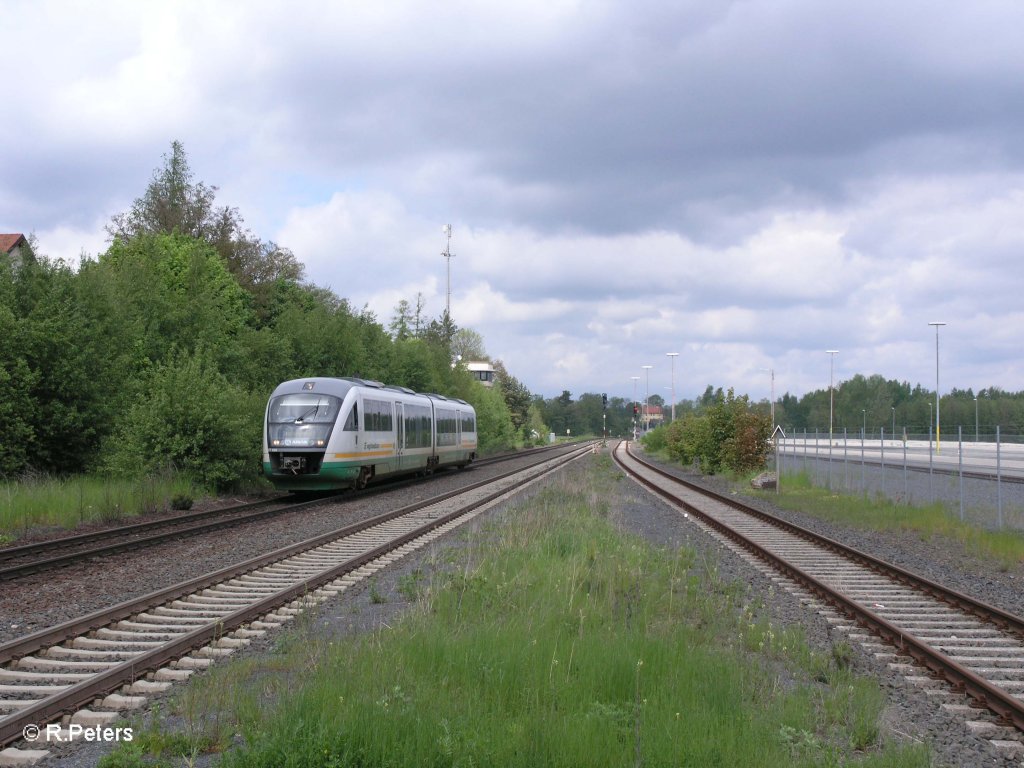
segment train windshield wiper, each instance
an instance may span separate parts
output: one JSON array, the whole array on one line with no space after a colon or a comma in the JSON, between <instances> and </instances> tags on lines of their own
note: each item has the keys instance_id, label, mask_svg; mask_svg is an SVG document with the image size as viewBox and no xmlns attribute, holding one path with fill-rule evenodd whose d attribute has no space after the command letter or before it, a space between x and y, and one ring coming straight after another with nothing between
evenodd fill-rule
<instances>
[{"instance_id":1,"label":"train windshield wiper","mask_svg":"<svg viewBox=\"0 0 1024 768\"><path fill-rule=\"evenodd\" d=\"M294 423L298 424L303 422L306 417L317 412L321 405L322 401L318 400L317 404L312 407L305 412L294 420Z\"/></svg>"}]
</instances>

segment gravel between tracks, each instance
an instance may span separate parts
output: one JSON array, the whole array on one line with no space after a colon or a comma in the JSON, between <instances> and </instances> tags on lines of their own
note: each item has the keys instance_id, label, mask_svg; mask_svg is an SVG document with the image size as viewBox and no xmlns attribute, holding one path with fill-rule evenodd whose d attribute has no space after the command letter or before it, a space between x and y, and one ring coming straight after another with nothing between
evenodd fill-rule
<instances>
[{"instance_id":1,"label":"gravel between tracks","mask_svg":"<svg viewBox=\"0 0 1024 768\"><path fill-rule=\"evenodd\" d=\"M619 526L660 546L686 546L695 549L699 558L716 563L719 576L725 580L737 580L750 585L750 592L763 598L768 617L777 624L802 624L810 645L826 652L841 636L831 631L826 621L804 607L761 574L672 509L631 482L622 481L610 501ZM881 680L890 702L884 719L889 734L896 738L927 742L932 748L937 766L1021 766L1020 760L1008 759L997 753L986 740L968 734L961 720L950 715L864 652L854 643L856 668ZM999 571L943 544L922 541L912 535L899 540L888 534L868 534L825 524L791 513L778 514L888 559L943 580L995 604L1020 612L1022 598L1017 587L1023 574ZM428 581L433 568L447 559L434 556L440 551L466 544L465 528L458 530L320 606L312 625L316 632L341 637L392 625L410 605L399 588L402 577L418 569ZM46 762L48 767L79 768L93 765L108 748L102 745L84 745ZM476 519L470 526L477 527L506 513L509 505L504 505ZM714 478L699 478L675 468L676 472L720 490L732 490ZM276 641L271 637L253 644L246 654L265 653ZM215 759L204 755L195 765L214 765ZM429 485L429 494L440 493L435 483ZM779 511L762 502L769 511ZM345 507L346 514L356 512Z\"/></svg>"},{"instance_id":2,"label":"gravel between tracks","mask_svg":"<svg viewBox=\"0 0 1024 768\"><path fill-rule=\"evenodd\" d=\"M277 549L370 517L498 475L531 462L530 458L517 458L464 471L448 470L439 472L429 480L364 495L343 496L338 500L256 522L165 543L142 550L120 553L26 577L0 585L0 644L118 603Z\"/></svg>"}]
</instances>

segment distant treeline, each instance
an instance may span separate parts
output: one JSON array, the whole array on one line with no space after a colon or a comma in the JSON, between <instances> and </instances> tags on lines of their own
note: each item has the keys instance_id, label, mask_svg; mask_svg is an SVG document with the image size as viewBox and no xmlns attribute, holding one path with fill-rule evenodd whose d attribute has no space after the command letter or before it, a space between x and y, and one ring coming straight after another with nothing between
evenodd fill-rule
<instances>
[{"instance_id":1,"label":"distant treeline","mask_svg":"<svg viewBox=\"0 0 1024 768\"><path fill-rule=\"evenodd\" d=\"M917 385L886 379L879 375L865 376L858 374L848 380L837 383L833 393L834 408L833 429L845 429L852 434L859 434L862 428L876 435L884 428L886 434L890 434L895 426L896 433L925 434L935 421L935 392ZM958 426L963 428L964 439L973 439L976 425L981 436L991 438L998 426L1007 436L1024 434L1024 392L1011 393L991 387L977 391L955 389L941 394L940 409L942 434L954 435ZM800 430L829 430L829 392L827 388L809 393L798 399L787 392L776 406L776 423Z\"/></svg>"},{"instance_id":2,"label":"distant treeline","mask_svg":"<svg viewBox=\"0 0 1024 768\"><path fill-rule=\"evenodd\" d=\"M935 419L934 391L875 375L868 377L858 374L848 380L836 383L833 393L833 425L835 430L858 435L863 427L876 436L882 428L891 435L894 423L897 434L925 435ZM954 389L942 396L940 406L942 435L954 435L958 426L962 427L965 440L974 438L976 420L981 438L991 440L997 425L1005 435L1024 435L1024 392L1012 393L993 387L978 391ZM535 405L542 419L557 435L600 434L604 424L611 436L625 436L631 432L633 421L633 401L619 397L608 398L606 408L601 394L586 393L573 400L571 393L565 390L560 396L547 399L535 398ZM829 390L812 391L799 398L787 393L776 402L774 422L788 430L829 430ZM701 397L693 400L685 399L676 403L676 419L703 414L729 400L729 393L709 385ZM649 404L661 408L664 424L671 421L671 406L659 395L650 395ZM770 403L766 399L750 405L751 409L766 416L770 415ZM651 427L662 424L662 419L654 418Z\"/></svg>"},{"instance_id":3,"label":"distant treeline","mask_svg":"<svg viewBox=\"0 0 1024 768\"><path fill-rule=\"evenodd\" d=\"M110 248L75 268L43 257L32 237L16 263L0 255L0 478L15 479L38 474L97 472L137 475L163 470L184 471L208 485L225 486L257 476L260 459L261 424L267 396L279 381L306 376L358 376L464 398L477 408L483 450L513 445L527 425L530 394L504 370L511 410L500 387L487 391L454 361L453 346L459 331L447 315L390 333L367 309L359 311L328 290L304 282L302 266L289 250L253 236L235 208L215 206L215 188L194 182L183 148L176 141L141 198L109 224Z\"/></svg>"}]
</instances>

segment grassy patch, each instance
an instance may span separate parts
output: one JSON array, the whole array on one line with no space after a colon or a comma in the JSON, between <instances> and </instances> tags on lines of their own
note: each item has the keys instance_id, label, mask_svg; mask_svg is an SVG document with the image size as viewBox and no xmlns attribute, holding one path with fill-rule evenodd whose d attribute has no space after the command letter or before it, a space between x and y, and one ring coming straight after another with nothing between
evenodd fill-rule
<instances>
[{"instance_id":1,"label":"grassy patch","mask_svg":"<svg viewBox=\"0 0 1024 768\"><path fill-rule=\"evenodd\" d=\"M1013 530L991 531L960 521L940 504L917 506L896 503L883 497L866 498L858 494L841 494L814 485L806 472L785 476L780 493L751 491L747 485L741 485L743 492L761 496L780 507L802 512L828 521L863 529L912 531L924 538L937 536L961 543L969 551L987 559L994 559L1007 569L1024 562L1024 533Z\"/></svg>"},{"instance_id":2,"label":"grassy patch","mask_svg":"<svg viewBox=\"0 0 1024 768\"><path fill-rule=\"evenodd\" d=\"M926 750L881 745L877 723L884 696L875 683L852 676L847 647L823 655L810 650L798 629L772 626L744 584L720 580L713 564L698 560L690 550L663 550L619 533L609 520L614 479L605 456L585 481L548 489L514 509L505 525L478 532L460 549L460 568L409 579L401 591L418 597L414 608L396 628L337 643L297 629L268 661L226 664L189 688L194 711L177 710L192 723L219 723L205 738L219 750L233 743L222 759L227 766L660 766L824 766L854 763L876 766L926 766Z\"/></svg>"},{"instance_id":3,"label":"grassy patch","mask_svg":"<svg viewBox=\"0 0 1024 768\"><path fill-rule=\"evenodd\" d=\"M37 477L0 485L0 536L14 538L37 526L57 526L72 528L83 523L115 521L143 513L166 509L173 499L189 499L198 493L193 483L183 476L170 474L132 480L81 476L66 478Z\"/></svg>"}]
</instances>

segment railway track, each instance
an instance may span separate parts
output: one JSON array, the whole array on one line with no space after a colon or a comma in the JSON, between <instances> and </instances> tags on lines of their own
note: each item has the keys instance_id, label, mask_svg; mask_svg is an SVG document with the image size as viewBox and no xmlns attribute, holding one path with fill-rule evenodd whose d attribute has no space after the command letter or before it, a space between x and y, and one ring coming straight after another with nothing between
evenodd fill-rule
<instances>
[{"instance_id":1,"label":"railway track","mask_svg":"<svg viewBox=\"0 0 1024 768\"><path fill-rule=\"evenodd\" d=\"M917 685L936 698L952 697L948 689L935 689L937 679L947 682L953 694L965 694L972 704L943 703L946 708L966 714L968 728L987 735L998 749L1020 752L1024 720L1024 619L754 508L734 498L707 491L634 456L624 442L612 453L617 463L644 486L693 515L702 526L783 579L789 590L827 616L831 623ZM977 717L980 708L989 710L995 717L985 721Z\"/></svg>"},{"instance_id":2,"label":"railway track","mask_svg":"<svg viewBox=\"0 0 1024 768\"><path fill-rule=\"evenodd\" d=\"M591 450L587 445L488 480L378 516L55 627L0 645L0 748L29 735L34 746L70 740L75 728L105 726L118 718L121 711L143 705L146 694L158 692L278 626L308 606L328 599L352 584L468 520L480 512ZM5 760L42 758L45 748L0 752L0 765Z\"/></svg>"},{"instance_id":3,"label":"railway track","mask_svg":"<svg viewBox=\"0 0 1024 768\"><path fill-rule=\"evenodd\" d=\"M0 582L13 580L26 576L116 553L153 546L169 541L210 533L230 527L252 523L285 513L293 513L305 508L322 505L326 497L303 502L284 493L269 499L222 508L172 516L157 520L114 527L94 532L63 537L47 541L0 549ZM488 458L476 463L481 466L544 453L553 449L546 447ZM355 492L360 498L410 484L416 480L400 479L389 483L372 486L366 490Z\"/></svg>"},{"instance_id":4,"label":"railway track","mask_svg":"<svg viewBox=\"0 0 1024 768\"><path fill-rule=\"evenodd\" d=\"M297 503L286 496L280 497L223 508L167 517L158 520L127 525L30 544L0 549L0 581L9 581L24 576L119 552L151 546L167 541L201 534L260 520L294 510L311 502Z\"/></svg>"}]
</instances>

